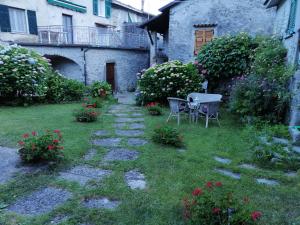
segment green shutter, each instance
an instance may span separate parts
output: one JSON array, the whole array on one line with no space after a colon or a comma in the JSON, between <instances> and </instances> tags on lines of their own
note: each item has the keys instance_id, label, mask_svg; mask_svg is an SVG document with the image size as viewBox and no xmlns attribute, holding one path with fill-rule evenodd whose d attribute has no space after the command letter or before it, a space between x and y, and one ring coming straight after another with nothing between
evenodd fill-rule
<instances>
[{"instance_id":1,"label":"green shutter","mask_svg":"<svg viewBox=\"0 0 300 225\"><path fill-rule=\"evenodd\" d=\"M99 12L98 7L98 1L100 0L93 0L93 14L97 16L98 16L98 10Z\"/></svg>"},{"instance_id":2,"label":"green shutter","mask_svg":"<svg viewBox=\"0 0 300 225\"><path fill-rule=\"evenodd\" d=\"M29 33L32 34L36 35L38 34L37 23L36 12L34 11L28 10L27 13L29 28Z\"/></svg>"},{"instance_id":3,"label":"green shutter","mask_svg":"<svg viewBox=\"0 0 300 225\"><path fill-rule=\"evenodd\" d=\"M111 4L112 6L111 2L112 4L111 0L105 0L105 14L107 18L110 18L111 16Z\"/></svg>"},{"instance_id":4,"label":"green shutter","mask_svg":"<svg viewBox=\"0 0 300 225\"><path fill-rule=\"evenodd\" d=\"M291 5L289 18L288 25L286 32L288 34L293 34L295 31L296 16L297 8L297 0L291 0Z\"/></svg>"},{"instance_id":5,"label":"green shutter","mask_svg":"<svg viewBox=\"0 0 300 225\"><path fill-rule=\"evenodd\" d=\"M9 13L8 6L4 5L0 5L0 26L1 32L11 32L11 28L10 24Z\"/></svg>"},{"instance_id":6,"label":"green shutter","mask_svg":"<svg viewBox=\"0 0 300 225\"><path fill-rule=\"evenodd\" d=\"M132 23L132 21L129 11L128 13L128 22L131 23Z\"/></svg>"}]
</instances>

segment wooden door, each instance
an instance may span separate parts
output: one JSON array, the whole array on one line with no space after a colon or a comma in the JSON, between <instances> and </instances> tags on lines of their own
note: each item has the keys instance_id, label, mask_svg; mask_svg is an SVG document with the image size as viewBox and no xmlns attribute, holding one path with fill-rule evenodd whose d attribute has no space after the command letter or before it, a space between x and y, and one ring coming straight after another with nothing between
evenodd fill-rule
<instances>
[{"instance_id":1,"label":"wooden door","mask_svg":"<svg viewBox=\"0 0 300 225\"><path fill-rule=\"evenodd\" d=\"M112 90L115 91L115 63L107 63L106 66L106 81L112 86Z\"/></svg>"}]
</instances>

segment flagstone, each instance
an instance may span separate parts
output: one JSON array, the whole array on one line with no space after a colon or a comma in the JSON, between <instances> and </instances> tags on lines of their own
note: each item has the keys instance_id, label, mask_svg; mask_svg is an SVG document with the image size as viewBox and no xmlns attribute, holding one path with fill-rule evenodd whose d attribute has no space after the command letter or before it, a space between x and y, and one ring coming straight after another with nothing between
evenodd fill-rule
<instances>
[{"instance_id":1,"label":"flagstone","mask_svg":"<svg viewBox=\"0 0 300 225\"><path fill-rule=\"evenodd\" d=\"M104 160L107 161L125 161L136 160L138 157L139 153L138 151L130 150L123 148L114 148L116 149L112 149L105 155Z\"/></svg>"},{"instance_id":2,"label":"flagstone","mask_svg":"<svg viewBox=\"0 0 300 225\"><path fill-rule=\"evenodd\" d=\"M130 188L134 190L137 189L145 189L146 187L146 185L145 176L137 170L132 170L125 173L125 180L127 184Z\"/></svg>"},{"instance_id":3,"label":"flagstone","mask_svg":"<svg viewBox=\"0 0 300 225\"><path fill-rule=\"evenodd\" d=\"M127 143L129 146L136 147L143 146L147 144L148 142L147 140L139 138L129 138Z\"/></svg>"},{"instance_id":4,"label":"flagstone","mask_svg":"<svg viewBox=\"0 0 300 225\"><path fill-rule=\"evenodd\" d=\"M122 142L122 138L105 138L101 139L97 139L92 142L94 145L104 147L116 147L120 146L121 140Z\"/></svg>"},{"instance_id":5,"label":"flagstone","mask_svg":"<svg viewBox=\"0 0 300 225\"><path fill-rule=\"evenodd\" d=\"M90 199L83 202L83 205L88 208L101 209L99 208L109 209L113 209L117 208L120 204L120 201L116 201L110 200L109 199L104 197L105 198L94 199Z\"/></svg>"},{"instance_id":6,"label":"flagstone","mask_svg":"<svg viewBox=\"0 0 300 225\"><path fill-rule=\"evenodd\" d=\"M136 137L144 135L144 131L138 130L116 130L116 134L120 136L131 137Z\"/></svg>"}]
</instances>

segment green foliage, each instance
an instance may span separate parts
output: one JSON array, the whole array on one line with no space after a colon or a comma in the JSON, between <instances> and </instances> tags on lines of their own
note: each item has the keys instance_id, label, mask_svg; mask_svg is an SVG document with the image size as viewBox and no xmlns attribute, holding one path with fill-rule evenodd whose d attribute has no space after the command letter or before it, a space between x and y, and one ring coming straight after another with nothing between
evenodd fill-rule
<instances>
[{"instance_id":1,"label":"green foliage","mask_svg":"<svg viewBox=\"0 0 300 225\"><path fill-rule=\"evenodd\" d=\"M22 160L27 163L35 163L43 161L56 161L62 159L64 155L62 151L63 147L61 146L62 140L63 142L62 136L59 130L54 130L53 132L47 131L43 134L39 135L39 134L33 131L31 135L27 133L23 135L23 140L19 141L19 144L21 148L19 151L19 154Z\"/></svg>"},{"instance_id":2,"label":"green foliage","mask_svg":"<svg viewBox=\"0 0 300 225\"><path fill-rule=\"evenodd\" d=\"M87 97L85 97L84 100L84 104L87 108L87 106L91 106L95 108L101 108L103 105L103 99L99 97L94 98L89 96Z\"/></svg>"},{"instance_id":3,"label":"green foliage","mask_svg":"<svg viewBox=\"0 0 300 225\"><path fill-rule=\"evenodd\" d=\"M31 100L33 96L44 96L48 88L46 84L46 73L50 70L50 66L48 62L45 58L34 52L22 47L16 46L10 46L6 47L0 46L0 97L11 100L17 98L23 98L27 101Z\"/></svg>"},{"instance_id":4,"label":"green foliage","mask_svg":"<svg viewBox=\"0 0 300 225\"><path fill-rule=\"evenodd\" d=\"M230 99L230 110L244 117L256 117L274 123L283 122L287 110L290 102L291 95L288 88L289 80L293 73L293 68L285 64L286 51L282 43L278 40L274 38L265 38L261 39L253 57L253 64L251 68L251 74L246 77L239 77L235 80Z\"/></svg>"},{"instance_id":5,"label":"green foliage","mask_svg":"<svg viewBox=\"0 0 300 225\"><path fill-rule=\"evenodd\" d=\"M155 101L162 102L166 102L168 97L174 97L185 98L188 93L195 92L199 92L201 83L203 81L203 77L198 75L196 67L192 64L184 64L178 61L169 62L149 68L141 77L139 81L140 96L138 97L140 102L146 103Z\"/></svg>"},{"instance_id":6,"label":"green foliage","mask_svg":"<svg viewBox=\"0 0 300 225\"><path fill-rule=\"evenodd\" d=\"M112 89L111 85L104 81L96 81L92 83L89 88L91 96L95 98L98 97L104 97L104 98L112 94Z\"/></svg>"},{"instance_id":7,"label":"green foliage","mask_svg":"<svg viewBox=\"0 0 300 225\"><path fill-rule=\"evenodd\" d=\"M82 107L81 109L77 110L75 110L73 114L77 122L84 122L90 123L88 122L93 122L97 121L99 114L99 113L95 108L91 107Z\"/></svg>"},{"instance_id":8,"label":"green foliage","mask_svg":"<svg viewBox=\"0 0 300 225\"><path fill-rule=\"evenodd\" d=\"M251 62L251 55L255 45L252 38L248 34L244 33L240 33L239 35L233 36L224 36L216 38L212 41L203 46L199 52L197 59L196 58L199 71L209 82L209 86L213 89L217 87L221 81L225 81L233 77L245 75L249 71Z\"/></svg>"},{"instance_id":9,"label":"green foliage","mask_svg":"<svg viewBox=\"0 0 300 225\"><path fill-rule=\"evenodd\" d=\"M227 224L237 224L250 225L257 224L262 215L262 213L258 211L253 211L250 206L248 196L241 199L237 199L234 195L232 191L227 191L223 188L223 184L220 182L212 183L214 182L208 182L204 188L196 188L192 193L192 198L184 200L184 216L187 224L197 225L200 224L224 225Z\"/></svg>"},{"instance_id":10,"label":"green foliage","mask_svg":"<svg viewBox=\"0 0 300 225\"><path fill-rule=\"evenodd\" d=\"M150 115L154 116L158 116L162 115L162 108L160 106L156 105L152 106L148 106L147 109Z\"/></svg>"},{"instance_id":11,"label":"green foliage","mask_svg":"<svg viewBox=\"0 0 300 225\"><path fill-rule=\"evenodd\" d=\"M162 126L155 129L153 134L152 136L152 140L157 143L165 145L168 145L176 147L180 147L184 146L182 134L181 136L177 129L170 127L166 126Z\"/></svg>"}]
</instances>

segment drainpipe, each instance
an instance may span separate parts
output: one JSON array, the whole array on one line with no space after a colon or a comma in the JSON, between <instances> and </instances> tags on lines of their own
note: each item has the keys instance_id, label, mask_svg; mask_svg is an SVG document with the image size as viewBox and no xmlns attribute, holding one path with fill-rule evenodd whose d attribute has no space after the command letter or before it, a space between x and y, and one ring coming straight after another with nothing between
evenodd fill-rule
<instances>
[{"instance_id":1,"label":"drainpipe","mask_svg":"<svg viewBox=\"0 0 300 225\"><path fill-rule=\"evenodd\" d=\"M87 65L86 60L86 53L89 49L90 48L86 48L84 49L83 50L84 67L84 83L86 87L87 85L87 68L86 63Z\"/></svg>"}]
</instances>

